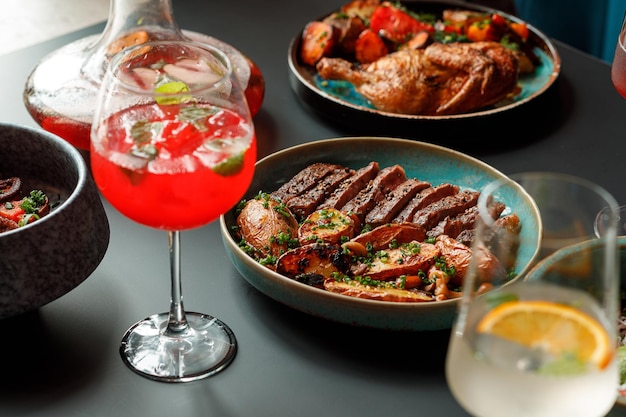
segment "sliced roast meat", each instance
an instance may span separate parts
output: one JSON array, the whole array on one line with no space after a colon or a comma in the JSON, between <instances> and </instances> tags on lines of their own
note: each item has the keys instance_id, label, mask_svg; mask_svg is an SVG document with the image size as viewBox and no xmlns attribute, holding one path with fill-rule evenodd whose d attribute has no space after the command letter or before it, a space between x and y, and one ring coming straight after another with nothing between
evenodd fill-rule
<instances>
[{"instance_id":1,"label":"sliced roast meat","mask_svg":"<svg viewBox=\"0 0 626 417\"><path fill-rule=\"evenodd\" d=\"M448 183L447 183L434 187L427 188L421 191L409 201L393 220L394 223L398 223L411 222L415 213L419 210L444 197L458 193L460 188L458 186Z\"/></svg>"},{"instance_id":2,"label":"sliced roast meat","mask_svg":"<svg viewBox=\"0 0 626 417\"><path fill-rule=\"evenodd\" d=\"M354 175L346 179L327 197L325 201L320 204L318 208L332 208L339 209L356 196L369 182L375 178L379 171L379 164L376 162L371 162L370 164L357 170Z\"/></svg>"},{"instance_id":3,"label":"sliced roast meat","mask_svg":"<svg viewBox=\"0 0 626 417\"><path fill-rule=\"evenodd\" d=\"M393 165L380 170L377 176L372 180L352 199L345 205L341 207L341 211L354 214L363 222L367 213L393 189L406 180L406 175L404 169L399 165Z\"/></svg>"},{"instance_id":4,"label":"sliced roast meat","mask_svg":"<svg viewBox=\"0 0 626 417\"><path fill-rule=\"evenodd\" d=\"M412 221L428 230L436 226L440 221L449 216L456 216L472 206L476 205L478 199L479 193L474 191L464 190L456 194L446 197L431 204L415 213Z\"/></svg>"},{"instance_id":5,"label":"sliced roast meat","mask_svg":"<svg viewBox=\"0 0 626 417\"><path fill-rule=\"evenodd\" d=\"M291 198L287 200L286 205L297 218L304 219L316 210L319 204L344 180L354 174L354 171L348 168L342 167L334 170L317 183L315 187L309 189L302 194Z\"/></svg>"},{"instance_id":6,"label":"sliced roast meat","mask_svg":"<svg viewBox=\"0 0 626 417\"><path fill-rule=\"evenodd\" d=\"M314 163L303 169L285 183L277 190L271 193L272 197L280 199L284 204L290 199L301 194L314 187L327 175L337 169L342 168L340 165L325 163Z\"/></svg>"},{"instance_id":7,"label":"sliced roast meat","mask_svg":"<svg viewBox=\"0 0 626 417\"><path fill-rule=\"evenodd\" d=\"M478 206L472 206L464 211L464 212L455 216L448 216L442 220L432 229L428 230L427 237L434 238L440 235L446 235L452 238L456 238L463 230L474 228L475 221L478 214Z\"/></svg>"},{"instance_id":8,"label":"sliced roast meat","mask_svg":"<svg viewBox=\"0 0 626 417\"><path fill-rule=\"evenodd\" d=\"M473 229L465 229L458 234L455 239L460 242L468 246L471 246L473 241L476 229L472 228Z\"/></svg>"},{"instance_id":9,"label":"sliced roast meat","mask_svg":"<svg viewBox=\"0 0 626 417\"><path fill-rule=\"evenodd\" d=\"M349 249L352 243L361 244L366 251L368 246L375 251L388 249L398 242L410 242L414 241L421 242L426 238L426 229L413 223L402 223L400 224L387 224L379 226L369 231L360 234L350 240Z\"/></svg>"},{"instance_id":10,"label":"sliced roast meat","mask_svg":"<svg viewBox=\"0 0 626 417\"><path fill-rule=\"evenodd\" d=\"M437 226L427 231L427 235L429 238L433 238L443 234L456 239L464 231L474 229L476 219L478 215L478 206L474 205L463 212L455 216L449 216L439 222ZM490 215L494 220L500 217L506 206L500 202L495 202L490 205ZM472 233L468 233L460 237L466 241L471 241Z\"/></svg>"},{"instance_id":11,"label":"sliced roast meat","mask_svg":"<svg viewBox=\"0 0 626 417\"><path fill-rule=\"evenodd\" d=\"M378 226L383 224L390 223L393 219L418 192L430 187L428 182L410 178L392 190L369 211L365 218L365 223L374 226Z\"/></svg>"}]
</instances>

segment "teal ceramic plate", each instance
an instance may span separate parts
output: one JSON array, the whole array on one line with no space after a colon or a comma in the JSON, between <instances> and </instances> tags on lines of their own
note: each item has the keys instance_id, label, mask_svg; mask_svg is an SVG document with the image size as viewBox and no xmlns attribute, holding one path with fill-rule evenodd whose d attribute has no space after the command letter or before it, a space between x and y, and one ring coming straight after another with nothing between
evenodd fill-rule
<instances>
[{"instance_id":1,"label":"teal ceramic plate","mask_svg":"<svg viewBox=\"0 0 626 417\"><path fill-rule=\"evenodd\" d=\"M405 169L407 176L427 181L434 185L447 182L456 184L464 188L479 190L490 182L505 177L502 173L488 165L464 154L444 147L411 140L374 137L354 137L322 140L288 148L268 156L257 162L255 176L246 198L254 197L260 191L272 192L306 166L314 162L338 163L353 168L359 168L375 160L382 167L399 164ZM221 233L228 256L241 275L262 293L290 307L312 315L347 324L390 330L432 330L450 328L456 312L458 300L423 303L399 303L361 299L332 293L300 283L276 273L257 263L242 251L231 233L233 227L236 223L236 212L232 210L220 218ZM539 244L540 216L530 197L521 188L517 188L502 200L510 209L518 214L523 224L524 241L532 242L522 248L522 258L517 272L521 273L536 256Z\"/></svg>"},{"instance_id":2,"label":"teal ceramic plate","mask_svg":"<svg viewBox=\"0 0 626 417\"><path fill-rule=\"evenodd\" d=\"M490 107L469 113L440 116L410 115L385 112L373 108L366 99L359 95L350 83L341 81L322 82L314 68L300 63L299 56L302 29L293 39L289 47L288 59L290 82L292 88L302 101L321 114L344 124L360 128L375 128L382 123L394 125L406 129L410 132L411 127L415 128L429 122L473 119L496 115L519 107L542 95L557 79L560 73L561 60L557 50L548 37L528 23L530 33L529 41L534 47L534 51L541 61L533 75L521 77L520 82L521 91L513 98L504 100ZM447 1L405 1L401 3L413 12L430 13L440 16L444 9L461 9L492 13L496 12L515 22L523 22L519 18L497 10L465 2Z\"/></svg>"}]
</instances>

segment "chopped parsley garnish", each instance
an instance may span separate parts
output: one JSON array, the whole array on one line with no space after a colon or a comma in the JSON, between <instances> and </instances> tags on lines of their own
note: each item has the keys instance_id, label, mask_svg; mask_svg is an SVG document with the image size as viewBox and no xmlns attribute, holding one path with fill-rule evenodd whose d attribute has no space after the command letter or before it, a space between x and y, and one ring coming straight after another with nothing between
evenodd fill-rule
<instances>
[{"instance_id":1,"label":"chopped parsley garnish","mask_svg":"<svg viewBox=\"0 0 626 417\"><path fill-rule=\"evenodd\" d=\"M22 208L26 214L37 214L40 208L45 205L46 199L46 195L42 191L38 190L31 190L29 197L24 198L19 208Z\"/></svg>"},{"instance_id":2,"label":"chopped parsley garnish","mask_svg":"<svg viewBox=\"0 0 626 417\"><path fill-rule=\"evenodd\" d=\"M156 159L158 155L158 150L152 142L156 137L160 136L163 129L163 124L160 122L151 122L147 120L139 120L131 127L130 132L134 143L129 153L134 156L148 160L148 161Z\"/></svg>"}]
</instances>

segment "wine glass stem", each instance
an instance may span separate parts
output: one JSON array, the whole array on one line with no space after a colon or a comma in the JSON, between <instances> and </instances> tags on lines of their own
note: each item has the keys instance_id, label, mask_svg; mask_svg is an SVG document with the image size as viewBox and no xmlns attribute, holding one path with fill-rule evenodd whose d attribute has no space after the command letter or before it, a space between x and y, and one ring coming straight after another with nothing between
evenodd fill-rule
<instances>
[{"instance_id":1,"label":"wine glass stem","mask_svg":"<svg viewBox=\"0 0 626 417\"><path fill-rule=\"evenodd\" d=\"M165 334L169 336L180 336L182 332L186 331L189 327L186 317L183 305L181 274L180 262L181 258L180 249L180 231L168 231L168 239L170 258L171 282L171 294L169 318L167 327Z\"/></svg>"}]
</instances>

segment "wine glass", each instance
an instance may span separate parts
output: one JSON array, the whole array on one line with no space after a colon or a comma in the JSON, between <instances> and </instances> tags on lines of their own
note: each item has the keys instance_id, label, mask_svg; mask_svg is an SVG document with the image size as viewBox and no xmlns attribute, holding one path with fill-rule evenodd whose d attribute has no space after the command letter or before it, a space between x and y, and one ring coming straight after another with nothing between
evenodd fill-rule
<instances>
[{"instance_id":1,"label":"wine glass","mask_svg":"<svg viewBox=\"0 0 626 417\"><path fill-rule=\"evenodd\" d=\"M611 70L611 78L615 88L622 97L626 98L626 13L620 30L612 63Z\"/></svg>"},{"instance_id":2,"label":"wine glass","mask_svg":"<svg viewBox=\"0 0 626 417\"><path fill-rule=\"evenodd\" d=\"M125 363L137 373L155 380L173 382L191 381L212 375L224 368L234 359L237 348L235 335L225 323L207 314L184 311L180 270L180 231L207 225L239 202L252 180L256 155L256 137L244 93L235 76L228 56L211 45L182 41L148 42L126 49L114 57L103 80L91 134L91 167L96 184L106 199L125 216L143 225L167 231L171 266L171 298L169 312L153 315L133 325L123 337L120 352Z\"/></svg>"},{"instance_id":3,"label":"wine glass","mask_svg":"<svg viewBox=\"0 0 626 417\"><path fill-rule=\"evenodd\" d=\"M478 203L479 217L473 242L471 266L463 282L462 298L451 336L446 362L446 376L453 395L468 412L476 417L509 416L565 416L598 417L606 415L613 405L617 396L618 376L616 354L619 271L617 263L616 226L617 204L611 195L599 186L581 178L552 173L523 173L489 184L481 193ZM518 230L525 227L503 217L494 221L492 207L512 190L529 193L541 213L541 227L536 231L541 237L541 248L534 264L525 269L516 263L518 255L528 247ZM593 232L596 213L605 206L612 208L603 237L597 238ZM510 274L514 270L521 272L512 283ZM515 207L508 207L504 213L511 216Z\"/></svg>"}]
</instances>

